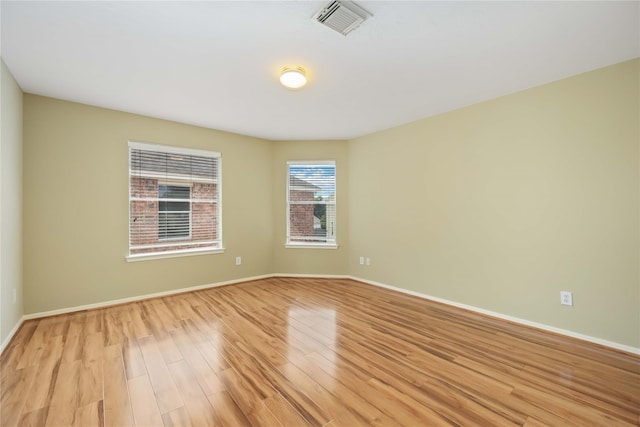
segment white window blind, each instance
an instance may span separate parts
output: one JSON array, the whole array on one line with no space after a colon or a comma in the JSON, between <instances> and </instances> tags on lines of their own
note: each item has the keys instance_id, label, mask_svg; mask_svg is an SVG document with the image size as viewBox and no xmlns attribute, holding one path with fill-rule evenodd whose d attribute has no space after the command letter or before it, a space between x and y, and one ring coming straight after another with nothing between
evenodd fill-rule
<instances>
[{"instance_id":1,"label":"white window blind","mask_svg":"<svg viewBox=\"0 0 640 427\"><path fill-rule=\"evenodd\" d=\"M312 162L296 161L288 161L287 214L287 244L298 245L336 245L336 170L335 161L316 161Z\"/></svg>"},{"instance_id":2,"label":"white window blind","mask_svg":"<svg viewBox=\"0 0 640 427\"><path fill-rule=\"evenodd\" d=\"M221 221L220 153L187 149L129 141L129 257L159 254L177 254L197 252L222 248Z\"/></svg>"}]
</instances>

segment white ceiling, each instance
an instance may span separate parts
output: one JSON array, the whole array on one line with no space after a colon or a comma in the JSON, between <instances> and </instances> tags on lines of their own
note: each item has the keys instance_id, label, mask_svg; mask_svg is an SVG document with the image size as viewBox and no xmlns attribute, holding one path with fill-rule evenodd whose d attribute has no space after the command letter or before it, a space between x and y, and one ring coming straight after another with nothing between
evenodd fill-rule
<instances>
[{"instance_id":1,"label":"white ceiling","mask_svg":"<svg viewBox=\"0 0 640 427\"><path fill-rule=\"evenodd\" d=\"M640 56L640 10L638 1L573 2L500 2L362 1L358 3L375 16L346 37L310 19L328 1L88 2L63 2L1 1L1 55L24 92L37 94L275 140L349 139L576 74ZM278 70L287 64L307 67L311 82L301 91L286 90L278 82Z\"/></svg>"}]
</instances>

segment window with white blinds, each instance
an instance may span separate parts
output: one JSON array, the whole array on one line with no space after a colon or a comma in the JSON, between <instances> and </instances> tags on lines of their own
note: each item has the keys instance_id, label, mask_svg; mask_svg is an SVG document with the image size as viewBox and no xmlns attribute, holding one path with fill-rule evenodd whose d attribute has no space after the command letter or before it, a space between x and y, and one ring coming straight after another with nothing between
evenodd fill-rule
<instances>
[{"instance_id":1,"label":"window with white blinds","mask_svg":"<svg viewBox=\"0 0 640 427\"><path fill-rule=\"evenodd\" d=\"M287 196L287 246L319 246L336 247L336 170L335 161L288 161Z\"/></svg>"},{"instance_id":2,"label":"window with white blinds","mask_svg":"<svg viewBox=\"0 0 640 427\"><path fill-rule=\"evenodd\" d=\"M129 259L179 255L222 250L221 222L221 210L220 153L135 142L129 142Z\"/></svg>"}]
</instances>

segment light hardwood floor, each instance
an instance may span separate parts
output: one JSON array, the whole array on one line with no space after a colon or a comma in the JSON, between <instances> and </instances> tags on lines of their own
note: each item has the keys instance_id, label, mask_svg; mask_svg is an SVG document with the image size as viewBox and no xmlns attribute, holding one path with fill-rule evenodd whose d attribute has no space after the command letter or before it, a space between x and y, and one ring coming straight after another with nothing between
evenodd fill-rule
<instances>
[{"instance_id":1,"label":"light hardwood floor","mask_svg":"<svg viewBox=\"0 0 640 427\"><path fill-rule=\"evenodd\" d=\"M1 357L0 425L5 426L93 426L187 426L404 426L625 426L640 424L640 358L633 356L348 280L274 278L26 322Z\"/></svg>"}]
</instances>

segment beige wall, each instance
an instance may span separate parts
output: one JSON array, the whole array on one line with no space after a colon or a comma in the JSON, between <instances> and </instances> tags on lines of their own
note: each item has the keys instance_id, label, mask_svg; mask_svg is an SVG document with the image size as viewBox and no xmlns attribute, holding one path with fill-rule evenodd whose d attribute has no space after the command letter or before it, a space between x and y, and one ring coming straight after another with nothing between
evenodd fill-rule
<instances>
[{"instance_id":1,"label":"beige wall","mask_svg":"<svg viewBox=\"0 0 640 427\"><path fill-rule=\"evenodd\" d=\"M273 273L346 275L348 268L348 202L349 198L347 178L348 174L347 141L305 141L301 142L289 141L274 143L273 168L274 172L273 183L274 205L273 228L274 232L273 251ZM286 213L287 163L291 160L336 160L336 177L337 237L338 249L285 248L286 234Z\"/></svg>"},{"instance_id":2,"label":"beige wall","mask_svg":"<svg viewBox=\"0 0 640 427\"><path fill-rule=\"evenodd\" d=\"M640 236L639 63L637 59L350 141L305 141L273 142L30 95L24 95L24 285L26 314L40 312L271 273L351 275L631 346L640 347ZM127 263L127 139L221 151L223 158L223 222L225 254ZM337 160L338 249L286 249L286 160L331 160ZM564 307L559 304L559 290L574 291L575 307ZM371 257L371 266L360 266L358 257ZM243 256L243 266L235 267L234 257Z\"/></svg>"},{"instance_id":3,"label":"beige wall","mask_svg":"<svg viewBox=\"0 0 640 427\"><path fill-rule=\"evenodd\" d=\"M581 75L350 141L349 146L349 274L429 295L635 347L640 347L639 212L639 60L635 60ZM573 291L575 306L568 307L559 304L560 290ZM358 256L371 257L371 267L359 266Z\"/></svg>"},{"instance_id":4,"label":"beige wall","mask_svg":"<svg viewBox=\"0 0 640 427\"><path fill-rule=\"evenodd\" d=\"M22 160L23 94L4 62L0 60L1 95L0 122L1 131L0 136L0 346L6 341L10 333L18 323L23 315L22 275ZM15 303L12 296L15 291L16 297Z\"/></svg>"},{"instance_id":5,"label":"beige wall","mask_svg":"<svg viewBox=\"0 0 640 427\"><path fill-rule=\"evenodd\" d=\"M268 141L27 94L24 98L24 271L25 313L34 313L90 304L271 273L272 223L272 143ZM225 253L127 263L125 259L128 249L128 142L134 140L222 152L223 225ZM235 267L234 258L242 255L243 265Z\"/></svg>"}]
</instances>

